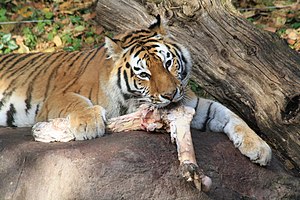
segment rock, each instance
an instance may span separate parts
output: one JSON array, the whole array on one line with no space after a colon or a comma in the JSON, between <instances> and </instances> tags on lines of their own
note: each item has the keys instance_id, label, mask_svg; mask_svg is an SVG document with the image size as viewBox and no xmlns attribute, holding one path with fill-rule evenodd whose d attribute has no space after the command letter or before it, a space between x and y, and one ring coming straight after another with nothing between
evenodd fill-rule
<instances>
[{"instance_id":1,"label":"rock","mask_svg":"<svg viewBox=\"0 0 300 200\"><path fill-rule=\"evenodd\" d=\"M198 163L207 175L211 177L213 182L211 191L207 193L198 192L192 183L185 182L179 174L179 163L175 145L170 143L170 138L168 134L154 134L143 132L133 132L109 134L101 138L87 141L74 141L66 143L42 143L33 141L30 128L0 128L0 199L28 199L32 200L39 199L47 200L52 199L93 199L97 200L106 199L185 199L189 200L198 199L276 199L295 199L300 197L300 179L288 174L275 156L267 168L260 167L252 163L236 150L224 134L193 131L193 139Z\"/></svg>"}]
</instances>

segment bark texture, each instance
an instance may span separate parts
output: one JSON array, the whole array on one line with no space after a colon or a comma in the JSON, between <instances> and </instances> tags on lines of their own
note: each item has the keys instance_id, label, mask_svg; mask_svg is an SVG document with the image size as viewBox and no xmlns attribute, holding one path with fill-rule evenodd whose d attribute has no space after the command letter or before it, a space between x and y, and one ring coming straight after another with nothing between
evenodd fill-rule
<instances>
[{"instance_id":1,"label":"bark texture","mask_svg":"<svg viewBox=\"0 0 300 200\"><path fill-rule=\"evenodd\" d=\"M300 176L300 67L300 56L288 47L286 43L273 34L258 29L240 17L229 0L193 0L189 1L177 0L153 1L125 0L111 1L99 0L97 6L97 19L99 23L107 28L118 32L130 29L143 28L147 27L154 19L153 15L160 14L166 19L171 34L180 42L190 49L194 62L193 79L219 101L229 107L238 114L269 143L281 158L286 168L292 171L295 175ZM156 4L152 2L161 2Z\"/></svg>"},{"instance_id":2,"label":"bark texture","mask_svg":"<svg viewBox=\"0 0 300 200\"><path fill-rule=\"evenodd\" d=\"M300 199L300 179L288 174L275 156L271 162L271 165L266 168L255 165L236 150L226 136L222 134L193 131L193 139L197 161L207 175L211 177L213 181L212 189L207 193L199 192L192 183L188 183L180 175L176 146L171 144L169 134L151 134L144 132L137 132L115 133L97 139L86 141L76 141L65 143L43 143L33 141L30 128L0 128L0 199L11 200L64 200L69 199L106 200L135 199L146 200L150 199L161 200L172 199L177 200L236 199Z\"/></svg>"}]
</instances>

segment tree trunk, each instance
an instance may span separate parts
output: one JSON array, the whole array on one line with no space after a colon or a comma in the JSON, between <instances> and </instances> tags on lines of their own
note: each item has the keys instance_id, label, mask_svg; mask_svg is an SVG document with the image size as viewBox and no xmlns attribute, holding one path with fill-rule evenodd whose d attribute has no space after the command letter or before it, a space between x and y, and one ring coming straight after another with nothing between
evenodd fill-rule
<instances>
[{"instance_id":1,"label":"tree trunk","mask_svg":"<svg viewBox=\"0 0 300 200\"><path fill-rule=\"evenodd\" d=\"M285 42L279 39L276 35L257 29L245 20L241 18L229 0L193 0L189 1L179 0L151 1L160 3L148 3L144 1L124 0L113 1L99 0L97 6L97 20L104 27L118 32L130 29L144 28L154 21L153 15L160 14L166 19L171 34L181 43L188 47L191 52L194 63L193 74L192 78L220 102L226 105L238 114L269 143L281 158L288 169L299 175L300 169L300 70L300 56L288 47Z\"/></svg>"}]
</instances>

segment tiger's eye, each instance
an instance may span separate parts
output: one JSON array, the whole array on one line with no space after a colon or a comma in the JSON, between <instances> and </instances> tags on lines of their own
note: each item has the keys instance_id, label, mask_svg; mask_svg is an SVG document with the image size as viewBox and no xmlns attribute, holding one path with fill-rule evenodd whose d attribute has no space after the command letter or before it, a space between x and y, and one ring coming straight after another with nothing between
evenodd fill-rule
<instances>
[{"instance_id":1,"label":"tiger's eye","mask_svg":"<svg viewBox=\"0 0 300 200\"><path fill-rule=\"evenodd\" d=\"M138 75L142 78L146 78L150 79L151 76L149 76L151 75L145 72L143 72Z\"/></svg>"},{"instance_id":2,"label":"tiger's eye","mask_svg":"<svg viewBox=\"0 0 300 200\"><path fill-rule=\"evenodd\" d=\"M168 60L165 64L165 67L168 68L170 67L172 62L170 61L172 60Z\"/></svg>"}]
</instances>

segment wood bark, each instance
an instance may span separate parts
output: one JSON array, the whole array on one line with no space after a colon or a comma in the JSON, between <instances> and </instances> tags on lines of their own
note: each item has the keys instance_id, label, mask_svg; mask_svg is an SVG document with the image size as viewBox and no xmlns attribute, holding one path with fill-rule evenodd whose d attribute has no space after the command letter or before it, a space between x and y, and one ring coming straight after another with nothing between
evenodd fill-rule
<instances>
[{"instance_id":1,"label":"wood bark","mask_svg":"<svg viewBox=\"0 0 300 200\"><path fill-rule=\"evenodd\" d=\"M181 43L188 47L191 52L194 63L192 78L198 83L210 94L222 103L226 105L238 114L273 147L288 169L298 175L300 171L300 70L300 57L298 53L290 49L286 43L274 34L259 30L242 18L232 5L230 0L193 0L189 1L179 0L151 1L127 0L109 1L99 0L97 4L97 21L107 29L119 32L130 29L144 28L154 21L154 15L160 14L165 19L171 34Z\"/></svg>"}]
</instances>

